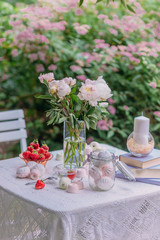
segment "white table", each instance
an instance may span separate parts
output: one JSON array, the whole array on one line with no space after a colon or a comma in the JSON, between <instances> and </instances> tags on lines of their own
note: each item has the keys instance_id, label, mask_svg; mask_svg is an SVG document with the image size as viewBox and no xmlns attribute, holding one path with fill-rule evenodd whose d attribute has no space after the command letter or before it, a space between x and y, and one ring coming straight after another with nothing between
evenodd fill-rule
<instances>
[{"instance_id":1,"label":"white table","mask_svg":"<svg viewBox=\"0 0 160 240\"><path fill-rule=\"evenodd\" d=\"M16 168L23 165L23 161L17 157L12 159L6 160L0 162L0 240L31 240L35 239L42 240L128 240L160 240L160 187L158 186L135 182L129 182L126 180L116 179L114 188L107 192L95 192L90 190L86 182L86 188L77 194L70 194L57 188L54 182L48 182L43 190L35 190L34 185L26 186L24 184L30 180L24 179L17 179L15 176ZM57 163L54 159L47 163L48 171ZM124 152L120 150L117 150L117 154Z\"/></svg>"}]
</instances>

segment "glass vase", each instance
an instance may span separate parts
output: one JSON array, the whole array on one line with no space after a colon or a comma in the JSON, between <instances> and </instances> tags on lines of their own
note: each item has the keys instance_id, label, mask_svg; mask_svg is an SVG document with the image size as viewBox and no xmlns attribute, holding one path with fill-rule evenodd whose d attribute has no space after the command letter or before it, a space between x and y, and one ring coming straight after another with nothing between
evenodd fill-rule
<instances>
[{"instance_id":1,"label":"glass vase","mask_svg":"<svg viewBox=\"0 0 160 240\"><path fill-rule=\"evenodd\" d=\"M74 124L74 128L70 121L65 121L64 124L63 140L64 140L63 144L64 154L64 166L70 166L70 168L73 168L75 166L78 168L80 168L83 164L85 160L85 149L86 133L86 129L85 125L83 121L78 121Z\"/></svg>"}]
</instances>

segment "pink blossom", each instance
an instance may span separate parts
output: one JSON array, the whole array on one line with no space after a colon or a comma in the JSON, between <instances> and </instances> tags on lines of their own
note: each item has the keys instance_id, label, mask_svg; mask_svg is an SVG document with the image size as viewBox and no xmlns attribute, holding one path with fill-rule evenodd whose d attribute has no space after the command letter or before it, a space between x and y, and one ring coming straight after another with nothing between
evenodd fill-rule
<instances>
[{"instance_id":1,"label":"pink blossom","mask_svg":"<svg viewBox=\"0 0 160 240\"><path fill-rule=\"evenodd\" d=\"M53 69L53 71L57 69L57 66L53 64L51 64L48 68L48 70L52 71Z\"/></svg>"},{"instance_id":2,"label":"pink blossom","mask_svg":"<svg viewBox=\"0 0 160 240\"><path fill-rule=\"evenodd\" d=\"M80 66L72 65L71 64L70 69L74 72L82 70L82 68Z\"/></svg>"},{"instance_id":3,"label":"pink blossom","mask_svg":"<svg viewBox=\"0 0 160 240\"><path fill-rule=\"evenodd\" d=\"M36 64L36 72L40 73L38 72L44 72L45 70L43 65L41 64Z\"/></svg>"},{"instance_id":4,"label":"pink blossom","mask_svg":"<svg viewBox=\"0 0 160 240\"><path fill-rule=\"evenodd\" d=\"M118 35L118 31L112 28L109 29L109 30L113 35L117 36Z\"/></svg>"},{"instance_id":5,"label":"pink blossom","mask_svg":"<svg viewBox=\"0 0 160 240\"><path fill-rule=\"evenodd\" d=\"M58 84L57 94L60 99L63 99L66 95L70 94L71 90L70 86L67 84L66 84L64 80L60 80Z\"/></svg>"},{"instance_id":6,"label":"pink blossom","mask_svg":"<svg viewBox=\"0 0 160 240\"><path fill-rule=\"evenodd\" d=\"M39 74L41 75L37 78L39 79L41 83L44 83L44 79L45 80L48 82L50 82L54 80L54 74L52 73L49 73L45 74Z\"/></svg>"},{"instance_id":7,"label":"pink blossom","mask_svg":"<svg viewBox=\"0 0 160 240\"><path fill-rule=\"evenodd\" d=\"M108 111L113 115L117 114L116 113L116 110L113 106L109 105L108 107Z\"/></svg>"},{"instance_id":8,"label":"pink blossom","mask_svg":"<svg viewBox=\"0 0 160 240\"><path fill-rule=\"evenodd\" d=\"M75 14L78 16L83 14L83 13L82 9L78 8L77 10L76 8Z\"/></svg>"},{"instance_id":9,"label":"pink blossom","mask_svg":"<svg viewBox=\"0 0 160 240\"><path fill-rule=\"evenodd\" d=\"M0 38L0 44L5 41L5 38Z\"/></svg>"},{"instance_id":10,"label":"pink blossom","mask_svg":"<svg viewBox=\"0 0 160 240\"><path fill-rule=\"evenodd\" d=\"M18 50L17 49L13 49L11 53L12 56L14 57L18 56Z\"/></svg>"},{"instance_id":11,"label":"pink blossom","mask_svg":"<svg viewBox=\"0 0 160 240\"><path fill-rule=\"evenodd\" d=\"M156 116L160 117L160 111L155 111L152 113Z\"/></svg>"},{"instance_id":12,"label":"pink blossom","mask_svg":"<svg viewBox=\"0 0 160 240\"><path fill-rule=\"evenodd\" d=\"M110 104L114 104L115 102L115 100L111 98L109 98L108 101Z\"/></svg>"},{"instance_id":13,"label":"pink blossom","mask_svg":"<svg viewBox=\"0 0 160 240\"><path fill-rule=\"evenodd\" d=\"M78 33L82 35L85 35L88 31L90 28L90 26L86 24L82 25L79 25L79 23L74 23L74 28L77 32Z\"/></svg>"},{"instance_id":14,"label":"pink blossom","mask_svg":"<svg viewBox=\"0 0 160 240\"><path fill-rule=\"evenodd\" d=\"M36 34L36 38L40 40L40 42L48 44L49 42L49 41L46 36L38 34L37 36Z\"/></svg>"},{"instance_id":15,"label":"pink blossom","mask_svg":"<svg viewBox=\"0 0 160 240\"><path fill-rule=\"evenodd\" d=\"M65 81L64 82L70 86L72 86L76 84L76 79L70 78L72 77L68 77L61 79Z\"/></svg>"},{"instance_id":16,"label":"pink blossom","mask_svg":"<svg viewBox=\"0 0 160 240\"><path fill-rule=\"evenodd\" d=\"M97 123L97 127L101 130L103 130L108 131L109 129L109 128L106 121L104 120L99 120Z\"/></svg>"},{"instance_id":17,"label":"pink blossom","mask_svg":"<svg viewBox=\"0 0 160 240\"><path fill-rule=\"evenodd\" d=\"M118 72L118 69L114 67L112 67L112 71L117 72Z\"/></svg>"},{"instance_id":18,"label":"pink blossom","mask_svg":"<svg viewBox=\"0 0 160 240\"><path fill-rule=\"evenodd\" d=\"M160 67L160 63L157 63L157 66Z\"/></svg>"},{"instance_id":19,"label":"pink blossom","mask_svg":"<svg viewBox=\"0 0 160 240\"><path fill-rule=\"evenodd\" d=\"M140 63L140 60L134 57L130 57L129 60L137 63Z\"/></svg>"},{"instance_id":20,"label":"pink blossom","mask_svg":"<svg viewBox=\"0 0 160 240\"><path fill-rule=\"evenodd\" d=\"M156 82L150 82L149 85L153 88L155 89L157 86Z\"/></svg>"},{"instance_id":21,"label":"pink blossom","mask_svg":"<svg viewBox=\"0 0 160 240\"><path fill-rule=\"evenodd\" d=\"M87 78L83 75L78 75L77 78L78 79L82 81L85 81L86 79Z\"/></svg>"},{"instance_id":22,"label":"pink blossom","mask_svg":"<svg viewBox=\"0 0 160 240\"><path fill-rule=\"evenodd\" d=\"M126 105L124 105L123 108L127 111L129 111L129 107Z\"/></svg>"},{"instance_id":23,"label":"pink blossom","mask_svg":"<svg viewBox=\"0 0 160 240\"><path fill-rule=\"evenodd\" d=\"M94 141L94 138L90 136L90 137L87 138L86 143L89 144L93 141Z\"/></svg>"},{"instance_id":24,"label":"pink blossom","mask_svg":"<svg viewBox=\"0 0 160 240\"><path fill-rule=\"evenodd\" d=\"M100 130L104 130L108 131L110 127L111 129L113 126L113 121L110 119L109 121L105 120L100 120L97 122L97 126Z\"/></svg>"},{"instance_id":25,"label":"pink blossom","mask_svg":"<svg viewBox=\"0 0 160 240\"><path fill-rule=\"evenodd\" d=\"M31 54L28 55L28 56L30 60L30 62L33 62L37 60L38 58L37 54L35 53Z\"/></svg>"},{"instance_id":26,"label":"pink blossom","mask_svg":"<svg viewBox=\"0 0 160 240\"><path fill-rule=\"evenodd\" d=\"M40 52L39 50L38 55L41 61L45 62L46 58L46 53L41 51Z\"/></svg>"},{"instance_id":27,"label":"pink blossom","mask_svg":"<svg viewBox=\"0 0 160 240\"><path fill-rule=\"evenodd\" d=\"M5 74L2 76L2 80L5 80L9 78L9 75L7 74Z\"/></svg>"},{"instance_id":28,"label":"pink blossom","mask_svg":"<svg viewBox=\"0 0 160 240\"><path fill-rule=\"evenodd\" d=\"M55 63L59 61L61 59L57 57L54 57L53 60Z\"/></svg>"}]
</instances>

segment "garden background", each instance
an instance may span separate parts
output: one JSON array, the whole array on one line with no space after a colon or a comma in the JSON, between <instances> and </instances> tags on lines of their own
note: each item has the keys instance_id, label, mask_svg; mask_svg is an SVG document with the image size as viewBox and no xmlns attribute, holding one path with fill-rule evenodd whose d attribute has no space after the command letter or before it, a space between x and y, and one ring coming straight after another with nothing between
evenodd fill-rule
<instances>
[{"instance_id":1,"label":"garden background","mask_svg":"<svg viewBox=\"0 0 160 240\"><path fill-rule=\"evenodd\" d=\"M52 125L47 126L47 120L45 114L46 110L49 109L49 105L46 101L35 98L35 94L46 94L46 88L39 82L38 77L40 73L44 73L53 72L57 80L66 77L71 77L76 78L80 81L85 81L85 79L97 79L97 77L102 75L112 90L113 97L109 99L108 112L108 118L98 122L97 130L92 130L87 132L87 139L88 143L93 140L110 144L119 148L126 149L126 142L128 135L133 131L133 121L136 116L143 114L151 119L150 130L155 139L156 147L160 147L159 137L160 127L160 15L160 0L131 0L129 1L135 13L126 10L123 6L119 6L119 1L111 2L108 7L103 1L94 5L95 1L85 1L82 7L78 6L78 0L31 0L29 1L12 0L8 1L0 1L0 111L23 108L24 109L26 124L27 122L28 143L35 138L46 142L52 150L61 149L63 140L62 137L63 125L52 126ZM10 157L19 153L19 143L13 146L9 145L7 151L1 153L0 157Z\"/></svg>"}]
</instances>

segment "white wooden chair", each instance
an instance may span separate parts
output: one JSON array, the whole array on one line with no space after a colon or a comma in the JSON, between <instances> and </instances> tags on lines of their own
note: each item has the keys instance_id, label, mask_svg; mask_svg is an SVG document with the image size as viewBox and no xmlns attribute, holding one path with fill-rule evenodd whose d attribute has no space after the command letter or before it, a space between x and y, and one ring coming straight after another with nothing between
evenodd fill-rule
<instances>
[{"instance_id":1,"label":"white wooden chair","mask_svg":"<svg viewBox=\"0 0 160 240\"><path fill-rule=\"evenodd\" d=\"M27 139L27 133L25 127L24 113L23 110L13 110L9 111L6 111L0 112L0 143L3 142L8 142L18 140L20 140L21 150L21 152L24 152L27 148L26 137Z\"/></svg>"}]
</instances>

